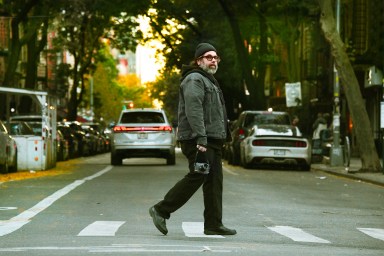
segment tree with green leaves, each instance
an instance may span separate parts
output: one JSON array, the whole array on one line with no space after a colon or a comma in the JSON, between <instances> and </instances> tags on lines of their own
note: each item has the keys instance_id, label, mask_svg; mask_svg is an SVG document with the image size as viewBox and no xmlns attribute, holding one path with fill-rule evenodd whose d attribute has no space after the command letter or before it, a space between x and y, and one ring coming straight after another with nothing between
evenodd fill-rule
<instances>
[{"instance_id":1,"label":"tree with green leaves","mask_svg":"<svg viewBox=\"0 0 384 256\"><path fill-rule=\"evenodd\" d=\"M260 58L260 56L268 56L269 52L268 37L272 40L283 42L288 56L284 63L287 68L287 72L281 75L286 77L287 82L301 81L299 51L296 45L300 37L300 27L307 22L312 22L320 5L322 12L322 27L331 46L338 66L343 69L341 73L342 85L348 84L349 88L345 88L347 99L354 123L364 123L356 130L363 162L363 170L378 171L380 166L374 145L372 132L366 109L359 107L364 105L357 80L351 65L345 65L349 60L343 49L343 45L340 39L336 37L334 24L329 21L333 14L330 10L330 0L316 2L295 0L277 1L254 0L237 2L226 0L218 0L218 2L211 1L205 2L195 1L191 3L184 1L179 1L173 6L170 1L158 1L154 7L161 18L152 22L156 36L167 45L164 51L165 56L170 55L168 67L178 65L186 56L191 58L193 51L192 45L200 41L207 41L217 45L218 49L223 49L222 53L221 73L226 67L225 63L227 55L232 64L229 69L229 77L233 75L241 79L234 82L238 87L237 93L243 94L241 89L245 84L255 105L249 105L248 108L254 108L263 107L264 97L263 92L264 86L263 81L265 74L264 69L267 62L262 62L269 58ZM184 25L181 32L166 33L168 25L166 21L174 19L179 24ZM253 21L253 30L247 30L248 21ZM221 83L227 88L232 88L228 83L229 79ZM236 54L226 54L225 48L233 50ZM217 22L218 17L225 17L224 22ZM310 19L306 21L308 14ZM370 143L364 143L367 139ZM356 101L361 103L355 105ZM220 71L217 76L220 78Z\"/></svg>"},{"instance_id":2,"label":"tree with green leaves","mask_svg":"<svg viewBox=\"0 0 384 256\"><path fill-rule=\"evenodd\" d=\"M6 68L2 85L6 87L20 87L21 82L25 80L25 88L32 89L36 89L37 85L37 66L39 62L40 53L44 50L47 42L46 38L48 26L48 22L50 13L50 1L46 0L38 1L40 0L4 0L0 6L3 11L3 16L10 18L10 41L6 59ZM20 113L27 112L31 107L32 101L30 97L25 97L18 109ZM27 46L27 63L20 63L21 50L24 46ZM20 77L20 73L16 69L25 67L26 77ZM0 105L0 113L5 113L5 104Z\"/></svg>"},{"instance_id":3,"label":"tree with green leaves","mask_svg":"<svg viewBox=\"0 0 384 256\"><path fill-rule=\"evenodd\" d=\"M99 51L96 58L98 59L95 70L86 83L86 90L90 92L90 81L92 78L93 84L93 93L94 103L93 107L95 116L94 115L94 120L103 120L109 123L117 121L123 107L129 107L127 102L131 100L135 107L141 108L152 107L152 102L149 98L147 88L141 84L140 80L136 74L119 75L115 60L111 53L110 45L106 44ZM80 106L86 109L90 109L90 93L83 95L85 96Z\"/></svg>"},{"instance_id":4,"label":"tree with green leaves","mask_svg":"<svg viewBox=\"0 0 384 256\"><path fill-rule=\"evenodd\" d=\"M152 98L160 100L163 104L163 107L166 112L170 122L177 122L177 118L179 90L181 75L176 72L167 71L162 73L160 78L155 81L148 84L148 88L151 94Z\"/></svg>"},{"instance_id":5,"label":"tree with green leaves","mask_svg":"<svg viewBox=\"0 0 384 256\"><path fill-rule=\"evenodd\" d=\"M40 52L34 47L38 43L40 51L46 43L46 39L39 42L37 38L38 35L46 35L48 15L47 6L44 5L47 1L31 0L18 1L4 0L2 6L5 16L10 18L10 36L11 40L9 46L8 56L6 66L7 68L4 77L3 86L8 87L17 87L16 82L18 82L15 76L16 74L16 70L19 64L21 51L23 46L27 45L31 55L30 59L36 60L36 55ZM26 88L34 89L36 84L32 82L33 83L26 83ZM36 74L34 74L35 77L29 77L34 81L36 80ZM35 65L34 70L36 67L36 62Z\"/></svg>"},{"instance_id":6,"label":"tree with green leaves","mask_svg":"<svg viewBox=\"0 0 384 256\"><path fill-rule=\"evenodd\" d=\"M123 49L132 49L137 45L137 41L140 37L140 33L135 33L137 25L132 17L139 14L148 7L148 1L131 1L115 0L113 5L110 1L102 0L62 0L58 5L61 13L56 17L57 25L57 31L56 46L68 51L73 58L72 76L71 76L73 83L70 89L70 94L68 106L68 120L76 120L78 107L82 101L86 88L86 76L94 72L97 52L101 48L103 38L108 38L113 45Z\"/></svg>"}]
</instances>

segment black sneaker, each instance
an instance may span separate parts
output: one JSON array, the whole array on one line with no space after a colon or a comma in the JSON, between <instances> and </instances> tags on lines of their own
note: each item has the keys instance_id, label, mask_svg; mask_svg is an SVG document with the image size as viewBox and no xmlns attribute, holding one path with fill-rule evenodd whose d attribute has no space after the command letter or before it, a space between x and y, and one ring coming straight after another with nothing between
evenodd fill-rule
<instances>
[{"instance_id":1,"label":"black sneaker","mask_svg":"<svg viewBox=\"0 0 384 256\"><path fill-rule=\"evenodd\" d=\"M221 227L213 228L205 228L204 230L204 234L207 235L233 235L237 234L236 230L227 228L224 226L219 226Z\"/></svg>"},{"instance_id":2,"label":"black sneaker","mask_svg":"<svg viewBox=\"0 0 384 256\"><path fill-rule=\"evenodd\" d=\"M164 218L160 216L154 207L153 206L149 209L149 213L153 220L153 222L156 227L162 234L166 235L168 232L166 225L166 222Z\"/></svg>"}]
</instances>

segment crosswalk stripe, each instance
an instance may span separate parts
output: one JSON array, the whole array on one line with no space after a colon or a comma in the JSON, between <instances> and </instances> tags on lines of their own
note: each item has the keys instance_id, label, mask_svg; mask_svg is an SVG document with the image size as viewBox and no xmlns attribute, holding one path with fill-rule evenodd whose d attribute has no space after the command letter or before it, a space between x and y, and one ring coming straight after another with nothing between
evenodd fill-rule
<instances>
[{"instance_id":1,"label":"crosswalk stripe","mask_svg":"<svg viewBox=\"0 0 384 256\"><path fill-rule=\"evenodd\" d=\"M382 240L384 241L384 229L368 228L356 228L360 231L366 234L367 235L377 239Z\"/></svg>"},{"instance_id":2,"label":"crosswalk stripe","mask_svg":"<svg viewBox=\"0 0 384 256\"><path fill-rule=\"evenodd\" d=\"M91 224L82 230L78 235L79 236L114 236L116 232L125 222L126 221L96 221Z\"/></svg>"},{"instance_id":3,"label":"crosswalk stripe","mask_svg":"<svg viewBox=\"0 0 384 256\"><path fill-rule=\"evenodd\" d=\"M218 235L205 235L204 232L204 223L202 222L183 222L182 224L182 228L184 232L187 237L200 237L219 238L225 238L224 236Z\"/></svg>"},{"instance_id":4,"label":"crosswalk stripe","mask_svg":"<svg viewBox=\"0 0 384 256\"><path fill-rule=\"evenodd\" d=\"M305 232L301 229L288 226L275 226L273 227L266 227L269 229L280 234L289 238L297 242L304 242L323 243L330 243L330 242L324 239L317 237Z\"/></svg>"}]
</instances>

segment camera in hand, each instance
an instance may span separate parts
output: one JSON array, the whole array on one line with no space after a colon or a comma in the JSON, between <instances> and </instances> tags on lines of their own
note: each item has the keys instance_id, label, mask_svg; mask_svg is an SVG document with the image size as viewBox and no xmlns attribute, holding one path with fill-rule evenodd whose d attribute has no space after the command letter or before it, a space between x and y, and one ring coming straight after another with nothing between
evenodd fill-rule
<instances>
[{"instance_id":1,"label":"camera in hand","mask_svg":"<svg viewBox=\"0 0 384 256\"><path fill-rule=\"evenodd\" d=\"M208 174L210 169L210 167L206 154L206 152L202 152L198 150L196 154L196 158L194 166L194 172L202 174Z\"/></svg>"}]
</instances>

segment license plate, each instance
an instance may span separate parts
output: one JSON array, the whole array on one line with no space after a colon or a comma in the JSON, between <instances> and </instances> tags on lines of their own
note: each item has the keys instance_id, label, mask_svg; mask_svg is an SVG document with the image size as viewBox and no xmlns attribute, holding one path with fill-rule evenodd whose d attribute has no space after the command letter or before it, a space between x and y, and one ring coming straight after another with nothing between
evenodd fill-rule
<instances>
[{"instance_id":1,"label":"license plate","mask_svg":"<svg viewBox=\"0 0 384 256\"><path fill-rule=\"evenodd\" d=\"M276 150L275 148L274 153L274 155L280 156L284 156L285 154L285 150Z\"/></svg>"},{"instance_id":2,"label":"license plate","mask_svg":"<svg viewBox=\"0 0 384 256\"><path fill-rule=\"evenodd\" d=\"M137 135L139 140L140 139L147 139L148 138L148 134L146 133L139 133Z\"/></svg>"}]
</instances>

